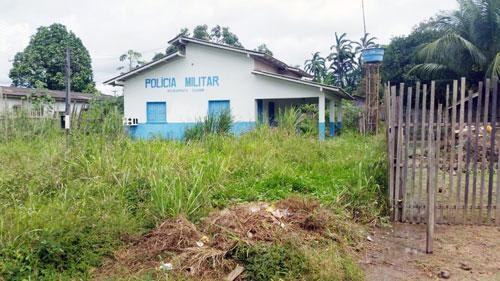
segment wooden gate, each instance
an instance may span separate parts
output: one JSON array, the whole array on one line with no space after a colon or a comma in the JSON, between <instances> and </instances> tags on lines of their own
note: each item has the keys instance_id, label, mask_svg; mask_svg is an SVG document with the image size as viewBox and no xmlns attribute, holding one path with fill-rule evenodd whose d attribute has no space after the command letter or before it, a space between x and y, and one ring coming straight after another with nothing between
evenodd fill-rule
<instances>
[{"instance_id":1,"label":"wooden gate","mask_svg":"<svg viewBox=\"0 0 500 281\"><path fill-rule=\"evenodd\" d=\"M434 81L430 85L417 83L415 87L387 85L385 97L389 167L389 195L393 221L434 224L493 224L500 225L500 175L498 171L499 163L497 124L498 92L498 83L497 79L468 87L464 78L459 81L453 81L452 85L444 85L437 89Z\"/></svg>"}]
</instances>

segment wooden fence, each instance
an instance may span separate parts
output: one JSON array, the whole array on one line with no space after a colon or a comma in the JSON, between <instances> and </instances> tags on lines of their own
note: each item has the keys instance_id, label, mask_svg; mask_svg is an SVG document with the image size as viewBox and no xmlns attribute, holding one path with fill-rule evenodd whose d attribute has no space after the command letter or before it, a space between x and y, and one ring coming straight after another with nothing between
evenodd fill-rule
<instances>
[{"instance_id":1,"label":"wooden fence","mask_svg":"<svg viewBox=\"0 0 500 281\"><path fill-rule=\"evenodd\" d=\"M407 87L403 84L396 86L388 84L386 88L385 101L387 116L387 132L389 167L389 195L393 221L428 224L428 231L433 232L433 224L479 224L500 225L500 185L498 137L497 133L498 81L485 81L467 88L465 78L463 78L437 90L435 81L429 85L417 83L415 87Z\"/></svg>"}]
</instances>

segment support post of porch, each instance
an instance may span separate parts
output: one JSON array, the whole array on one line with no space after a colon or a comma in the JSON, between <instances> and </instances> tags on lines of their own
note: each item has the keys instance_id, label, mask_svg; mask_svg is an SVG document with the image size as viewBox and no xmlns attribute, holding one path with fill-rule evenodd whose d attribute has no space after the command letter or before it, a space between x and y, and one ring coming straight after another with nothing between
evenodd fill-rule
<instances>
[{"instance_id":1,"label":"support post of porch","mask_svg":"<svg viewBox=\"0 0 500 281\"><path fill-rule=\"evenodd\" d=\"M335 135L335 100L333 99L332 98L329 102L329 133L330 137L334 137Z\"/></svg>"},{"instance_id":2,"label":"support post of porch","mask_svg":"<svg viewBox=\"0 0 500 281\"><path fill-rule=\"evenodd\" d=\"M337 132L340 133L343 125L342 122L342 118L343 114L342 103L340 99L338 102L338 107L337 114L338 112L337 123Z\"/></svg>"},{"instance_id":3,"label":"support post of porch","mask_svg":"<svg viewBox=\"0 0 500 281\"><path fill-rule=\"evenodd\" d=\"M319 139L324 141L325 137L325 96L323 93L321 96L320 94L318 105L318 123Z\"/></svg>"}]
</instances>

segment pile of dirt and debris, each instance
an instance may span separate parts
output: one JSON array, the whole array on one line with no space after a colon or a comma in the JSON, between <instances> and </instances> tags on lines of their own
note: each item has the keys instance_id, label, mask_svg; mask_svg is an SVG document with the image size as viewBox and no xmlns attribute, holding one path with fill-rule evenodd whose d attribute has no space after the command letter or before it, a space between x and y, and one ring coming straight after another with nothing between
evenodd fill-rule
<instances>
[{"instance_id":1,"label":"pile of dirt and debris","mask_svg":"<svg viewBox=\"0 0 500 281\"><path fill-rule=\"evenodd\" d=\"M323 207L317 201L301 198L291 198L271 204L262 202L240 204L229 208L214 212L200 222L198 227L183 218L172 220L167 220L147 234L135 240L124 249L119 251L100 269L99 276L114 275L125 270L129 274L156 268L158 270L164 269L170 271L174 274L220 280L235 270L241 271L241 266L232 258L230 253L240 245L252 245L258 243L285 243L291 241L297 241L301 244L313 243L317 244L321 241L333 241L342 242L338 234L342 231L341 227L348 227L336 222L337 218L331 211ZM244 273L237 278L244 280Z\"/></svg>"}]
</instances>

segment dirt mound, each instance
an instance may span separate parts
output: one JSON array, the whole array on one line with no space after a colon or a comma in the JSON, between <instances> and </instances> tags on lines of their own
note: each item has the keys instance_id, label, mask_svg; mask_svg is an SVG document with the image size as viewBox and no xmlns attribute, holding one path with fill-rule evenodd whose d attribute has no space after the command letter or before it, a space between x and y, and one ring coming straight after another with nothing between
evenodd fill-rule
<instances>
[{"instance_id":1,"label":"dirt mound","mask_svg":"<svg viewBox=\"0 0 500 281\"><path fill-rule=\"evenodd\" d=\"M198 228L183 217L173 220L167 220L150 232L135 241L125 249L115 254L114 260L102 268L109 273L116 272L119 267L125 267L129 273L135 273L145 269L158 268L162 262L170 261L174 272L185 275L218 279L226 275L236 266L236 262L230 258L229 254L239 242L251 245L255 243L266 243L295 240L299 239L300 243L304 243L332 238L330 231L327 235L326 230L335 219L331 212L321 207L319 203L313 200L300 198L293 198L273 203L260 202L240 204L229 208L211 213L208 217L202 220Z\"/></svg>"}]
</instances>

